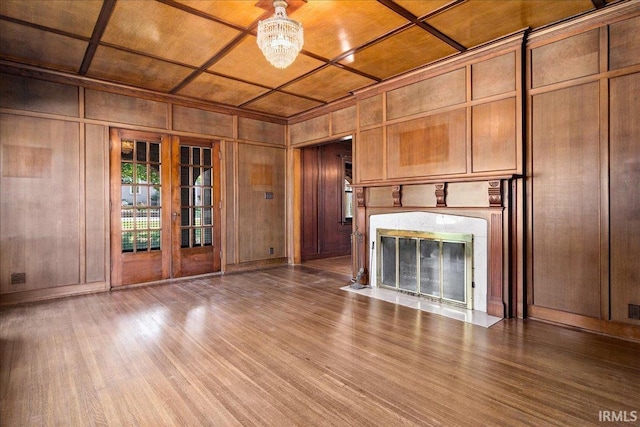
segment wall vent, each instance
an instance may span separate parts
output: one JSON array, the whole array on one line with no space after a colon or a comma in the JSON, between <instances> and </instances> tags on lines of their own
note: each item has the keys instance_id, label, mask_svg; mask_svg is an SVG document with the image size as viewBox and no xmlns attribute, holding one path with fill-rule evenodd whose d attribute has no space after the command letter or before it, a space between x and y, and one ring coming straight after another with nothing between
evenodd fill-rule
<instances>
[{"instance_id":1,"label":"wall vent","mask_svg":"<svg viewBox=\"0 0 640 427\"><path fill-rule=\"evenodd\" d=\"M640 305L636 304L629 304L628 307L629 313L628 317L631 319L635 319L640 320Z\"/></svg>"},{"instance_id":2,"label":"wall vent","mask_svg":"<svg viewBox=\"0 0 640 427\"><path fill-rule=\"evenodd\" d=\"M12 273L10 279L10 283L13 284L25 284L26 282L26 273Z\"/></svg>"}]
</instances>

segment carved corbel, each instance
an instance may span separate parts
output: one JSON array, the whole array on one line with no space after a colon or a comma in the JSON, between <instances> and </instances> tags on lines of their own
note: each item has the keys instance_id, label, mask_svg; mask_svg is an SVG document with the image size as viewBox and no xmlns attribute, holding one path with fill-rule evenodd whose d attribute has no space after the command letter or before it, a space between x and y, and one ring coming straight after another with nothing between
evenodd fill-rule
<instances>
[{"instance_id":1,"label":"carved corbel","mask_svg":"<svg viewBox=\"0 0 640 427\"><path fill-rule=\"evenodd\" d=\"M356 187L356 199L357 207L365 207L365 199L364 188L360 187Z\"/></svg>"},{"instance_id":2,"label":"carved corbel","mask_svg":"<svg viewBox=\"0 0 640 427\"><path fill-rule=\"evenodd\" d=\"M446 183L437 183L436 182L435 187L436 207L445 207L447 206L446 201Z\"/></svg>"},{"instance_id":3,"label":"carved corbel","mask_svg":"<svg viewBox=\"0 0 640 427\"><path fill-rule=\"evenodd\" d=\"M402 193L401 186L399 185L394 185L396 186L392 186L392 190L393 204L394 207L402 207Z\"/></svg>"},{"instance_id":4,"label":"carved corbel","mask_svg":"<svg viewBox=\"0 0 640 427\"><path fill-rule=\"evenodd\" d=\"M502 207L502 197L501 180L494 180L492 181L488 181L488 185L489 207Z\"/></svg>"}]
</instances>

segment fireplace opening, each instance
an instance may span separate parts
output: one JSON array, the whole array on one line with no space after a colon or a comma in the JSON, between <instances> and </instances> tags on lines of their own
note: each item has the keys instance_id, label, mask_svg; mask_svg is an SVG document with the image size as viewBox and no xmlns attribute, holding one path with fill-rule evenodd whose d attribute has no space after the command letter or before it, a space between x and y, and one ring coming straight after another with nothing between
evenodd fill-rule
<instances>
[{"instance_id":1,"label":"fireplace opening","mask_svg":"<svg viewBox=\"0 0 640 427\"><path fill-rule=\"evenodd\" d=\"M376 234L377 248L377 282L379 286L429 298L438 302L473 309L472 296L473 234L412 231L406 230L394 230L378 228Z\"/></svg>"}]
</instances>

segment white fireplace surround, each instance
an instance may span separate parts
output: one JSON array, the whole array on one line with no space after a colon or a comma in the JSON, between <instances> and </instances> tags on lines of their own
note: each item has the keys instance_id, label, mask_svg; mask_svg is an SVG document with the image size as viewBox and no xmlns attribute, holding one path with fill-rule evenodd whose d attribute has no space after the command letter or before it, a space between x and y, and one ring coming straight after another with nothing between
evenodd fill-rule
<instances>
[{"instance_id":1,"label":"white fireplace surround","mask_svg":"<svg viewBox=\"0 0 640 427\"><path fill-rule=\"evenodd\" d=\"M377 228L425 232L462 233L473 235L473 281L475 285L473 292L473 309L482 312L487 312L488 243L487 239L488 233L488 228L486 219L455 215L425 212L404 212L396 213L371 215L369 219L369 248L371 249L376 240ZM376 266L377 247L371 253L369 271L369 282L372 287L377 287Z\"/></svg>"}]
</instances>

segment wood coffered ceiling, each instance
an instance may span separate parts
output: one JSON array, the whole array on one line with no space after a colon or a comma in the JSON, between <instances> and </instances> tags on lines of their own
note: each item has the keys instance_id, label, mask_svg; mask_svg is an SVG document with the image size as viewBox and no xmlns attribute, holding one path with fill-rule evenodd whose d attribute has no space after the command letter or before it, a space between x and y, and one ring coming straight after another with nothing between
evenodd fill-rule
<instances>
[{"instance_id":1,"label":"wood coffered ceiling","mask_svg":"<svg viewBox=\"0 0 640 427\"><path fill-rule=\"evenodd\" d=\"M289 118L335 101L347 98L354 91L481 45L524 28L535 29L606 6L618 0L293 0L287 12L291 18L303 23L305 34L303 52L289 68L279 71L266 61L257 46L255 33L258 21L274 15L271 0L0 0L0 59L6 64L23 64L153 91L284 118Z\"/></svg>"}]
</instances>

